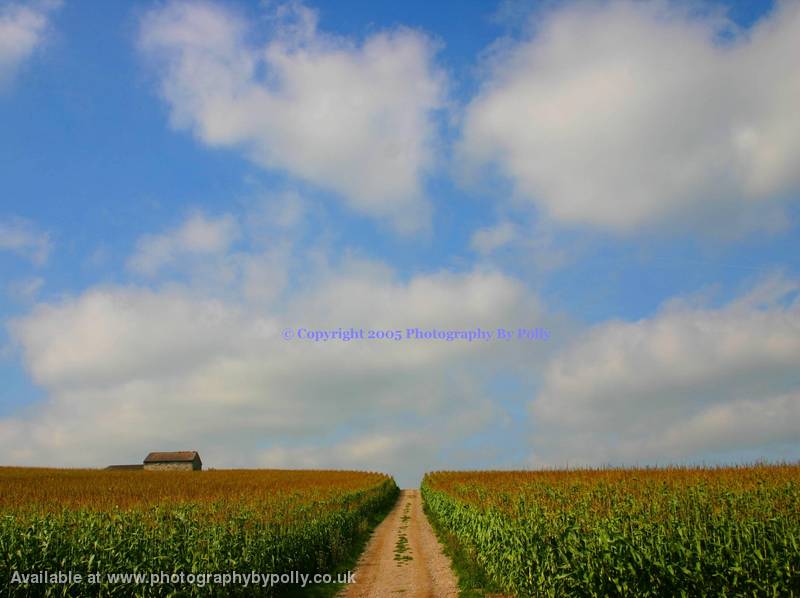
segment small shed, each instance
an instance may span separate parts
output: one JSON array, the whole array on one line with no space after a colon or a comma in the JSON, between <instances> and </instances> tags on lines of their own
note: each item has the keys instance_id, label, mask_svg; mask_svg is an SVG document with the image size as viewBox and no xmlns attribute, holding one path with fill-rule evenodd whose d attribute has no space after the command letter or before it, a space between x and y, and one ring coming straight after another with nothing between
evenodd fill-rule
<instances>
[{"instance_id":1,"label":"small shed","mask_svg":"<svg viewBox=\"0 0 800 598\"><path fill-rule=\"evenodd\" d=\"M150 452L144 460L143 465L145 470L194 470L198 471L202 469L202 463L198 451L179 451L175 452Z\"/></svg>"}]
</instances>

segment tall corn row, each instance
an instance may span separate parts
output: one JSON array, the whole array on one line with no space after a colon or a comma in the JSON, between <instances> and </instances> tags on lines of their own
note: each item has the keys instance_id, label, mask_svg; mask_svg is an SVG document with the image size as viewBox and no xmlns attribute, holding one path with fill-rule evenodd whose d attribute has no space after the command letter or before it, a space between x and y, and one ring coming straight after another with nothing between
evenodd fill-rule
<instances>
[{"instance_id":1,"label":"tall corn row","mask_svg":"<svg viewBox=\"0 0 800 598\"><path fill-rule=\"evenodd\" d=\"M184 596L270 595L275 592L238 586L108 585L43 586L10 584L11 572L74 571L86 577L91 573L179 572L190 573L246 573L329 572L349 554L371 515L391 506L399 491L393 479L382 477L381 481L367 480L369 487L338 493L332 488L323 499L311 500L301 492L261 505L247 502L205 501L100 510L83 507L49 511L20 509L0 511L0 596L52 595L155 596L177 595Z\"/></svg>"},{"instance_id":2,"label":"tall corn row","mask_svg":"<svg viewBox=\"0 0 800 598\"><path fill-rule=\"evenodd\" d=\"M426 475L422 485L423 502L436 528L447 533L497 587L514 596L800 596L800 485L795 481L756 486L746 490L717 488L700 482L682 486L633 481L625 490L599 481L577 485L553 480L526 486L524 474L517 474L517 484L493 484L492 473L460 474L436 473Z\"/></svg>"}]
</instances>

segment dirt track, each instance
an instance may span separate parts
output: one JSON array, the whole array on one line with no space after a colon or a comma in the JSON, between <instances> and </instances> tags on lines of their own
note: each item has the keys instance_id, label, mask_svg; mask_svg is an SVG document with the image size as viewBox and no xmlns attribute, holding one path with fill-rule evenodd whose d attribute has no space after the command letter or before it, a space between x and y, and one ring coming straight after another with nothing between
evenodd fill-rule
<instances>
[{"instance_id":1,"label":"dirt track","mask_svg":"<svg viewBox=\"0 0 800 598\"><path fill-rule=\"evenodd\" d=\"M397 503L385 520L377 527L359 561L355 571L356 582L348 587L339 595L343 598L384 598L395 596L406 598L445 598L458 596L457 581L451 569L450 561L444 553L422 509L421 497L418 490L403 490Z\"/></svg>"}]
</instances>

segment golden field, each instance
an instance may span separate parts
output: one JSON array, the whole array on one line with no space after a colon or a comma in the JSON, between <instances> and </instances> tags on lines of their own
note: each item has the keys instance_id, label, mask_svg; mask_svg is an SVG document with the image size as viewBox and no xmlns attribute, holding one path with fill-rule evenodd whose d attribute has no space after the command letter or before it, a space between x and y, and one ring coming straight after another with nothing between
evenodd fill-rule
<instances>
[{"instance_id":1,"label":"golden field","mask_svg":"<svg viewBox=\"0 0 800 598\"><path fill-rule=\"evenodd\" d=\"M0 468L0 571L9 578L0 580L3 595L154 595L197 595L264 594L262 588L177 586L171 584L130 586L109 584L28 585L11 583L11 572L64 571L80 572L86 578L91 572L184 572L207 573L237 571L322 573L334 570L352 551L367 530L371 520L394 502L398 492L395 481L384 474L340 471L220 470L193 472L116 471ZM280 587L266 593L280 593Z\"/></svg>"},{"instance_id":2,"label":"golden field","mask_svg":"<svg viewBox=\"0 0 800 598\"><path fill-rule=\"evenodd\" d=\"M487 587L516 596L800 596L800 465L758 465L723 468L616 469L526 472L437 472L426 474L422 486L425 507L435 527Z\"/></svg>"}]
</instances>

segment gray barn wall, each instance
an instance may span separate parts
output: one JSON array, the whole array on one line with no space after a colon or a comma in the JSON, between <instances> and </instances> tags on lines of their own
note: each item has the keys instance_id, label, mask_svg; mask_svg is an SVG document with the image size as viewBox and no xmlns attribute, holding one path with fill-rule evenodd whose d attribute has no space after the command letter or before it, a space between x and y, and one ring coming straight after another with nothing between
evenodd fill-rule
<instances>
[{"instance_id":1,"label":"gray barn wall","mask_svg":"<svg viewBox=\"0 0 800 598\"><path fill-rule=\"evenodd\" d=\"M149 463L144 465L144 470L192 470L196 469L199 470L200 468L197 464L190 462L177 462L173 463Z\"/></svg>"}]
</instances>

